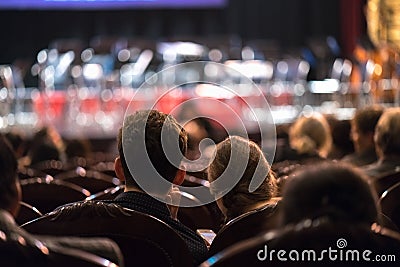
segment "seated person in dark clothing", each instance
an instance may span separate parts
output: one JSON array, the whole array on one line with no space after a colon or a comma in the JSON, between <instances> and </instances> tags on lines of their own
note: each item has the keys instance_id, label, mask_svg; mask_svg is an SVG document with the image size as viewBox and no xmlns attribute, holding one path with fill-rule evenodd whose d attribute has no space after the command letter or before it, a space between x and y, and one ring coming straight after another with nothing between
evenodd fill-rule
<instances>
[{"instance_id":1,"label":"seated person in dark clothing","mask_svg":"<svg viewBox=\"0 0 400 267\"><path fill-rule=\"evenodd\" d=\"M287 180L283 193L280 207L281 211L283 225L288 224L295 224L305 219L314 219L325 216L334 221L354 223L366 223L370 225L378 220L378 213L376 203L377 197L368 184L366 179L360 171L346 164L334 163L324 163L307 167L307 169L297 172Z\"/></svg>"},{"instance_id":2,"label":"seated person in dark clothing","mask_svg":"<svg viewBox=\"0 0 400 267\"><path fill-rule=\"evenodd\" d=\"M0 232L4 234L3 238L12 238L19 237L30 247L37 247L39 244L50 251L61 251L65 248L70 248L84 250L88 252L96 254L120 265L122 264L122 255L117 245L110 240L103 238L90 238L64 237L34 236L22 229L15 223L14 219L18 213L21 199L21 190L17 175L17 161L13 151L5 139L1 135L0 140Z\"/></svg>"},{"instance_id":3,"label":"seated person in dark clothing","mask_svg":"<svg viewBox=\"0 0 400 267\"><path fill-rule=\"evenodd\" d=\"M313 164L316 162L324 161L328 155L332 145L332 139L328 122L321 114L316 114L310 117L300 117L290 126L289 133L289 140L290 146L294 153L289 153L284 157L286 161L277 162L273 164L272 168L275 172L278 178L286 176L299 167L305 166L309 164Z\"/></svg>"},{"instance_id":4,"label":"seated person in dark clothing","mask_svg":"<svg viewBox=\"0 0 400 267\"><path fill-rule=\"evenodd\" d=\"M179 167L187 149L187 134L172 116L156 111L139 111L125 118L123 127L119 130L118 143L119 156L115 161L115 172L119 179L125 182L125 192L121 193L113 202L125 207L154 216L166 223L179 233L186 242L194 258L194 264L197 265L205 259L207 252L207 248L201 237L175 219L177 214L177 209L168 207L166 199L172 188L172 184L180 185L183 181L186 172Z\"/></svg>"},{"instance_id":5,"label":"seated person in dark clothing","mask_svg":"<svg viewBox=\"0 0 400 267\"><path fill-rule=\"evenodd\" d=\"M346 156L341 159L345 162L351 163L356 166L362 166L370 164L376 161L377 159L374 140L375 128L383 112L383 108L378 106L371 106L361 109L357 110L351 122L351 137L354 143L355 153Z\"/></svg>"},{"instance_id":6,"label":"seated person in dark clothing","mask_svg":"<svg viewBox=\"0 0 400 267\"><path fill-rule=\"evenodd\" d=\"M363 169L364 173L371 177L377 177L381 176L386 173L397 171L400 167L400 108L390 108L385 111L380 118L376 126L374 139L378 158L376 162L366 166Z\"/></svg>"}]
</instances>

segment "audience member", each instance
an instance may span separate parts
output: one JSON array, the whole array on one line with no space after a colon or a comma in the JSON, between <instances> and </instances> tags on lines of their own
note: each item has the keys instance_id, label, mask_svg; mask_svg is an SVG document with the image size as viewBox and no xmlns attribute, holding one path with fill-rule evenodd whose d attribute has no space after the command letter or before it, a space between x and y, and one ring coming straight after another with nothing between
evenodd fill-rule
<instances>
[{"instance_id":1,"label":"audience member","mask_svg":"<svg viewBox=\"0 0 400 267\"><path fill-rule=\"evenodd\" d=\"M383 112L383 108L378 106L370 106L365 108L357 110L351 122L351 137L354 143L355 153L345 156L342 160L346 162L350 163L356 166L362 166L370 164L377 160L377 156L375 148L374 136L375 132L375 128Z\"/></svg>"},{"instance_id":2,"label":"audience member","mask_svg":"<svg viewBox=\"0 0 400 267\"><path fill-rule=\"evenodd\" d=\"M330 127L330 131L332 139L332 146L327 156L327 158L334 160L336 159L340 159L346 155L354 152L354 148L353 143L350 137L351 127L351 123L347 120L341 120L337 119L335 115L324 115Z\"/></svg>"},{"instance_id":3,"label":"audience member","mask_svg":"<svg viewBox=\"0 0 400 267\"><path fill-rule=\"evenodd\" d=\"M384 111L377 124L374 137L377 155L378 155L378 159L376 162L366 166L363 169L366 174L371 177L378 177L386 173L395 171L400 168L400 108L391 108Z\"/></svg>"},{"instance_id":4,"label":"audience member","mask_svg":"<svg viewBox=\"0 0 400 267\"><path fill-rule=\"evenodd\" d=\"M19 210L19 204L22 198L20 185L17 176L17 161L12 149L4 138L0 136L0 225L0 230L3 234L2 238L6 238L10 237L24 243L29 247L37 247L40 249L41 244L43 244L43 248L52 249L62 250L62 247L79 249L94 253L106 258L117 264L122 264L122 258L121 253L117 245L110 240L102 238L97 238L89 239L70 237L53 237L35 236L28 233L22 229L15 223L14 219L17 215Z\"/></svg>"},{"instance_id":5,"label":"audience member","mask_svg":"<svg viewBox=\"0 0 400 267\"><path fill-rule=\"evenodd\" d=\"M290 146L293 151L292 153L287 153L287 157L285 161L278 162L273 164L272 169L275 171L278 178L285 177L298 168L299 168L318 162L324 161L328 155L332 145L332 139L328 122L326 120L321 114L316 114L310 117L300 117L289 127L289 140Z\"/></svg>"},{"instance_id":6,"label":"audience member","mask_svg":"<svg viewBox=\"0 0 400 267\"><path fill-rule=\"evenodd\" d=\"M272 171L260 148L253 142L238 136L232 136L217 145L214 159L211 163L208 169L208 178L211 183L222 177L227 177L231 179L239 179L236 185L226 194L216 200L219 208L228 221L245 213L251 211L261 209L274 202L270 201L275 195L277 187L276 180ZM260 185L255 191L251 192L250 188L250 184L253 179L262 181ZM211 188L212 193L217 194L224 192L225 188L220 188L214 185ZM243 173L237 173L243 164L245 164ZM220 186L224 186L223 182Z\"/></svg>"},{"instance_id":7,"label":"audience member","mask_svg":"<svg viewBox=\"0 0 400 267\"><path fill-rule=\"evenodd\" d=\"M187 158L190 160L195 160L199 158L201 153L201 149L205 149L200 147L200 142L206 138L210 138L212 130L212 126L208 120L202 117L198 117L186 123L184 126L185 131L187 132L188 138Z\"/></svg>"},{"instance_id":8,"label":"audience member","mask_svg":"<svg viewBox=\"0 0 400 267\"><path fill-rule=\"evenodd\" d=\"M26 161L31 166L44 161L51 160L58 160L65 161L64 144L60 136L56 130L52 127L44 127L35 134L32 139L30 148L28 150L28 160Z\"/></svg>"},{"instance_id":9,"label":"audience member","mask_svg":"<svg viewBox=\"0 0 400 267\"><path fill-rule=\"evenodd\" d=\"M193 231L185 226L176 219L177 208L169 210L167 205L159 200L166 199L171 189L171 185L162 185L157 182L159 175L169 182L178 185L182 183L185 175L185 171L173 165L169 160L177 164L181 162L187 150L187 135L185 131L172 116L153 110L150 111L139 111L132 115L126 117L123 127L119 130L118 143L119 156L115 161L115 171L118 178L125 183L125 192L121 193L113 202L122 206L128 208L151 215L163 221L177 231L186 242L194 258L194 263L196 266L203 261L207 253L207 248L202 238ZM179 151L172 157L175 159L167 158L164 150L179 144ZM154 185L145 191L137 181L139 179L144 183ZM166 140L161 141L162 131L166 136ZM148 157L151 163L145 162ZM153 184L156 180L157 184Z\"/></svg>"},{"instance_id":10,"label":"audience member","mask_svg":"<svg viewBox=\"0 0 400 267\"><path fill-rule=\"evenodd\" d=\"M311 166L296 173L287 180L283 191L281 207L282 225L295 224L306 219L316 219L322 217L326 217L333 221L353 223L367 223L370 225L378 220L378 209L375 203L377 199L362 173L349 165L337 163L323 163L313 166Z\"/></svg>"}]
</instances>

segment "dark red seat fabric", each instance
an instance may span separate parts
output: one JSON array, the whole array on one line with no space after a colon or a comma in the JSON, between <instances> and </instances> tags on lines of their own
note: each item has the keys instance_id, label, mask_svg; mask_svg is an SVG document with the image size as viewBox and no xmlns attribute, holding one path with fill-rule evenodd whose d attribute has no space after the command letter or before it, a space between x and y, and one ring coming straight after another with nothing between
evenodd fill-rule
<instances>
[{"instance_id":1,"label":"dark red seat fabric","mask_svg":"<svg viewBox=\"0 0 400 267\"><path fill-rule=\"evenodd\" d=\"M361 266L398 266L398 260L400 256L400 237L399 233L379 227L372 229L370 225L356 224L349 222L332 222L323 218L312 221L306 220L296 225L290 225L278 230L270 231L256 237L242 241L231 246L221 252L214 255L201 265L201 267L242 266L250 266L254 267L263 266ZM387 261L378 263L374 260L376 255L383 255ZM364 254L369 261L363 259L363 252L370 249L371 253ZM329 250L335 251L329 254ZM333 255L331 259L329 255Z\"/></svg>"},{"instance_id":2,"label":"dark red seat fabric","mask_svg":"<svg viewBox=\"0 0 400 267\"><path fill-rule=\"evenodd\" d=\"M278 218L277 213L277 204L272 204L267 206L260 210L248 212L230 221L224 226L221 229L217 234L212 243L209 250L209 255L213 255L219 252L233 244L238 242L249 238L254 237L266 231L274 229L278 225L277 218Z\"/></svg>"},{"instance_id":3,"label":"dark red seat fabric","mask_svg":"<svg viewBox=\"0 0 400 267\"><path fill-rule=\"evenodd\" d=\"M74 184L59 180L46 178L32 178L20 181L22 191L23 201L35 207L42 212L45 213L49 212L62 205L69 203L83 200L87 197L90 196L90 192L87 190Z\"/></svg>"},{"instance_id":4,"label":"dark red seat fabric","mask_svg":"<svg viewBox=\"0 0 400 267\"><path fill-rule=\"evenodd\" d=\"M45 216L23 225L23 228L32 233L38 234L57 235L68 235L86 237L91 236L107 237L113 240L119 245L125 260L125 266L180 266L185 267L193 265L193 261L191 255L187 246L183 239L171 228L163 222L149 215L130 210L111 203L105 203L97 201L86 201L64 206Z\"/></svg>"}]
</instances>

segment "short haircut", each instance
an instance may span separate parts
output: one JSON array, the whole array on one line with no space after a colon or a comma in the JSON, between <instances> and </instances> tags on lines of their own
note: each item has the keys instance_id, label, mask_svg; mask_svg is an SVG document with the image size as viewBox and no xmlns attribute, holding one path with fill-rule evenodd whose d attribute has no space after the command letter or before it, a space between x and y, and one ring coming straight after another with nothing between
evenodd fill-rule
<instances>
[{"instance_id":1,"label":"short haircut","mask_svg":"<svg viewBox=\"0 0 400 267\"><path fill-rule=\"evenodd\" d=\"M6 209L10 208L17 197L18 193L16 190L15 184L17 181L17 174L18 164L13 150L8 142L4 137L5 136L0 135L0 209Z\"/></svg>"},{"instance_id":2,"label":"short haircut","mask_svg":"<svg viewBox=\"0 0 400 267\"><path fill-rule=\"evenodd\" d=\"M187 150L187 135L185 131L172 116L163 113L155 110L138 111L133 114L126 117L123 126L119 131L118 140L118 149L127 185L137 187L143 189L137 182L136 178L145 179L152 179L155 177L142 177L144 176L151 176L151 170L146 168L153 167L161 177L170 182L172 182L178 170L178 166ZM175 153L171 158L166 156L165 151L177 144L179 145L179 153ZM143 166L145 157L147 156L153 166ZM160 188L159 190L155 188L158 193L166 193L164 189ZM143 140L145 144L145 152L142 148ZM166 139L162 140L162 134ZM141 177L134 177L140 175Z\"/></svg>"},{"instance_id":3,"label":"short haircut","mask_svg":"<svg viewBox=\"0 0 400 267\"><path fill-rule=\"evenodd\" d=\"M253 206L257 203L270 200L275 194L277 190L277 186L275 177L270 167L261 150L256 143L237 136L232 136L217 144L215 156L208 169L208 179L212 182L216 180L223 175L233 179L237 176L240 168L239 164L246 163L244 171L236 185L226 194L222 198L222 202L227 211L227 218L231 219L245 213L249 207ZM259 186L253 193L248 190L253 177L263 182ZM216 193L223 192L226 188L213 188L213 185L210 189ZM233 156L231 151L234 151L235 155Z\"/></svg>"},{"instance_id":4,"label":"short haircut","mask_svg":"<svg viewBox=\"0 0 400 267\"><path fill-rule=\"evenodd\" d=\"M383 113L378 122L376 127L375 134L375 142L377 147L382 151L384 155L400 155L400 108L389 108Z\"/></svg>"},{"instance_id":5,"label":"short haircut","mask_svg":"<svg viewBox=\"0 0 400 267\"><path fill-rule=\"evenodd\" d=\"M312 166L297 172L290 176L284 186L281 206L283 222L284 224L297 223L305 219L315 219L321 217L327 217L332 220L336 221L358 223L374 223L378 218L378 209L375 203L377 198L375 194L371 189L366 179L360 171L349 165L341 163L335 163L331 162Z\"/></svg>"},{"instance_id":6,"label":"short haircut","mask_svg":"<svg viewBox=\"0 0 400 267\"><path fill-rule=\"evenodd\" d=\"M359 132L363 134L372 133L374 133L376 125L384 110L382 107L378 106L368 106L368 107L361 109L357 110L352 120L352 124L356 126Z\"/></svg>"}]
</instances>

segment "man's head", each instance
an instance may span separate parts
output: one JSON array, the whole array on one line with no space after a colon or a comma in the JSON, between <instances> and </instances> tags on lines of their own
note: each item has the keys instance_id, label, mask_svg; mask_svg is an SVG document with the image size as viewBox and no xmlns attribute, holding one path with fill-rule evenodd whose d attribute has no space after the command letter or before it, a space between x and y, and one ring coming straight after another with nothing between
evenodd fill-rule
<instances>
[{"instance_id":1,"label":"man's head","mask_svg":"<svg viewBox=\"0 0 400 267\"><path fill-rule=\"evenodd\" d=\"M116 172L119 178L125 181L127 188L142 189L143 183L153 185L150 192L156 195L164 195L169 191L170 186L167 188L158 182L161 177L169 182L176 184L180 184L183 180L185 172L178 168L187 150L187 134L172 116L163 113L155 110L139 111L126 117L123 127L119 130L118 143L119 158L116 159ZM147 193L150 190L146 189Z\"/></svg>"},{"instance_id":2,"label":"man's head","mask_svg":"<svg viewBox=\"0 0 400 267\"><path fill-rule=\"evenodd\" d=\"M319 165L311 166L297 173L290 177L284 186L282 199L282 215L284 224L294 223L294 224L306 219L315 219L321 217L326 217L336 221L354 223L365 223L369 224L375 222L378 217L378 210L376 204L376 196L371 189L369 185L361 172L348 165L336 163L326 163Z\"/></svg>"},{"instance_id":3,"label":"man's head","mask_svg":"<svg viewBox=\"0 0 400 267\"><path fill-rule=\"evenodd\" d=\"M17 170L18 166L16 158L14 152L6 139L2 136L0 136L0 209L6 210L10 212L14 217L17 215L19 208L19 202L21 199L21 192L19 182L17 176Z\"/></svg>"},{"instance_id":4,"label":"man's head","mask_svg":"<svg viewBox=\"0 0 400 267\"><path fill-rule=\"evenodd\" d=\"M368 150L374 147L374 134L377 123L383 112L383 108L378 106L370 106L363 109L357 110L351 123L351 137L354 143L355 151L359 153L365 151L363 150Z\"/></svg>"},{"instance_id":5,"label":"man's head","mask_svg":"<svg viewBox=\"0 0 400 267\"><path fill-rule=\"evenodd\" d=\"M385 111L380 118L377 124L374 138L377 150L378 155L380 158L385 157L396 156L400 156L400 108L390 108Z\"/></svg>"}]
</instances>

